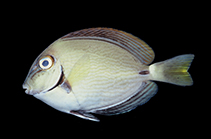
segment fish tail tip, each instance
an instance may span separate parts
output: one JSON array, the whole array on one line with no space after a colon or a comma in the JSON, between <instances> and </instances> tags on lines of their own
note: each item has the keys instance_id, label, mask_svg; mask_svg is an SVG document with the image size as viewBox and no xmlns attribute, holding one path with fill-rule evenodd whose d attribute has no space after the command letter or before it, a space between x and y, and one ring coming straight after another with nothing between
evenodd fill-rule
<instances>
[{"instance_id":1,"label":"fish tail tip","mask_svg":"<svg viewBox=\"0 0 211 139\"><path fill-rule=\"evenodd\" d=\"M189 86L193 85L193 81L190 74L189 74L188 70L194 58L194 54L185 54L183 55L177 56L173 58L166 60L165 61L156 63L152 65L151 66L153 77L154 80L161 81L177 85L182 86Z\"/></svg>"}]
</instances>

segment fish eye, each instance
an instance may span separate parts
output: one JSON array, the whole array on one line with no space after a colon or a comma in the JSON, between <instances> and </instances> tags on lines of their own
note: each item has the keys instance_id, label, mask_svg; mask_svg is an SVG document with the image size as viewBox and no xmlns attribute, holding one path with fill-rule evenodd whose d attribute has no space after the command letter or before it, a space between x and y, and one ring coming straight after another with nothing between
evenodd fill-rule
<instances>
[{"instance_id":1,"label":"fish eye","mask_svg":"<svg viewBox=\"0 0 211 139\"><path fill-rule=\"evenodd\" d=\"M49 56L46 56L42 58L39 60L39 65L41 69L46 70L52 67L54 63L54 61L53 57Z\"/></svg>"}]
</instances>

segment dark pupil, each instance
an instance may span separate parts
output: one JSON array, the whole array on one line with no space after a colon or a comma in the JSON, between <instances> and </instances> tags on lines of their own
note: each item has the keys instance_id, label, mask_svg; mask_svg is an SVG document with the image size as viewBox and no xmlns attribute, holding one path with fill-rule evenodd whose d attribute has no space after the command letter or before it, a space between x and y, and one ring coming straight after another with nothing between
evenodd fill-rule
<instances>
[{"instance_id":1,"label":"dark pupil","mask_svg":"<svg viewBox=\"0 0 211 139\"><path fill-rule=\"evenodd\" d=\"M48 66L49 62L46 60L44 61L43 61L42 65L44 66Z\"/></svg>"}]
</instances>

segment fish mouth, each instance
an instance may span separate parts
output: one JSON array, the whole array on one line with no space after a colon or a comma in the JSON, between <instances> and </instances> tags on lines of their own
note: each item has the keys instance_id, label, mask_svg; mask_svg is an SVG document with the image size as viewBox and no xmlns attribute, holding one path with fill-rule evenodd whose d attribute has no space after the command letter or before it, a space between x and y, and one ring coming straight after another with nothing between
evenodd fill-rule
<instances>
[{"instance_id":1,"label":"fish mouth","mask_svg":"<svg viewBox=\"0 0 211 139\"><path fill-rule=\"evenodd\" d=\"M63 70L62 68L60 77L58 81L54 86L49 89L44 91L40 91L32 90L32 89L29 84L28 85L26 81L26 83L24 82L23 86L22 84L23 89L27 89L25 91L25 93L29 95L33 95L37 94L44 93L48 92L54 89L58 86L63 83L64 79L64 75Z\"/></svg>"},{"instance_id":2,"label":"fish mouth","mask_svg":"<svg viewBox=\"0 0 211 139\"><path fill-rule=\"evenodd\" d=\"M22 86L24 90L25 88L25 93L28 94L32 95L36 93L34 92L32 92L31 87L26 83L25 82Z\"/></svg>"},{"instance_id":3,"label":"fish mouth","mask_svg":"<svg viewBox=\"0 0 211 139\"><path fill-rule=\"evenodd\" d=\"M34 95L40 93L40 92L30 89L32 88L26 83L25 82L22 86L24 90L25 88L25 93L29 95Z\"/></svg>"}]
</instances>

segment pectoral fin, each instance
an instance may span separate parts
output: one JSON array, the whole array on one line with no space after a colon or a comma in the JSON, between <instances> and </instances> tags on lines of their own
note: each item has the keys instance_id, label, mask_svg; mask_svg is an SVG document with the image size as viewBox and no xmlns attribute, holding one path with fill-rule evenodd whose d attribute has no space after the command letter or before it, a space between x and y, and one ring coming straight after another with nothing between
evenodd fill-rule
<instances>
[{"instance_id":1,"label":"pectoral fin","mask_svg":"<svg viewBox=\"0 0 211 139\"><path fill-rule=\"evenodd\" d=\"M80 82L80 81L87 77L88 73L89 75L90 65L90 58L88 54L86 54L82 56L76 63L72 69L71 72L67 78L67 79L69 82L71 86L73 86L81 83Z\"/></svg>"},{"instance_id":2,"label":"pectoral fin","mask_svg":"<svg viewBox=\"0 0 211 139\"><path fill-rule=\"evenodd\" d=\"M70 114L72 114L78 117L85 119L94 121L99 122L100 120L96 118L96 117L91 114L87 113L83 111L70 111Z\"/></svg>"}]
</instances>

